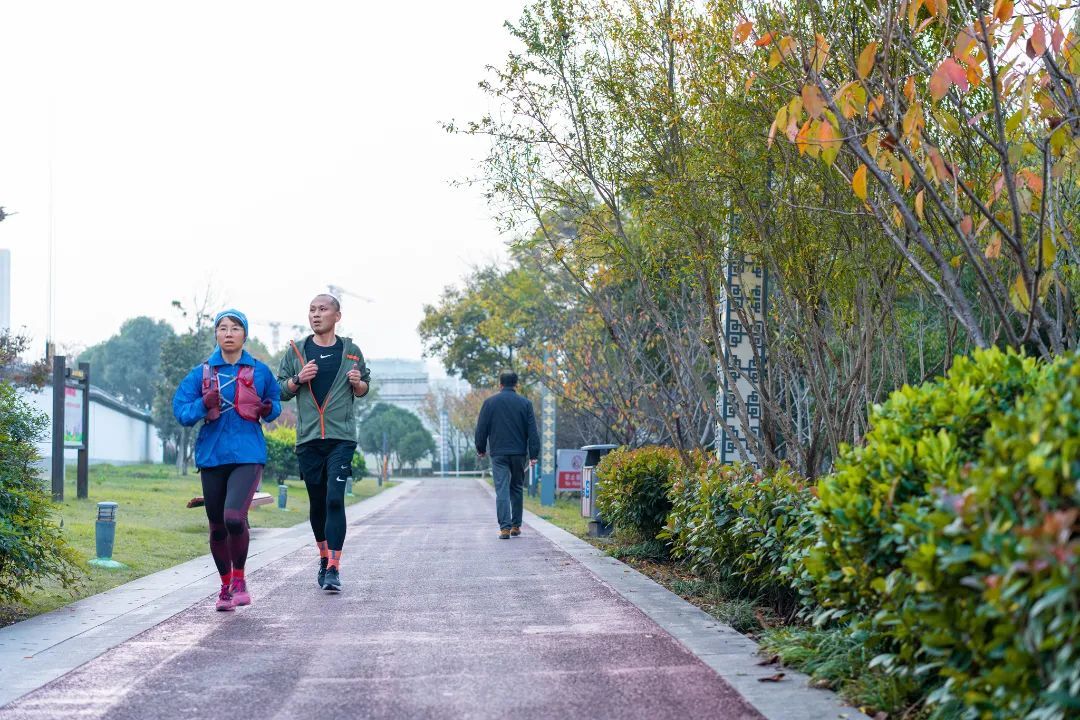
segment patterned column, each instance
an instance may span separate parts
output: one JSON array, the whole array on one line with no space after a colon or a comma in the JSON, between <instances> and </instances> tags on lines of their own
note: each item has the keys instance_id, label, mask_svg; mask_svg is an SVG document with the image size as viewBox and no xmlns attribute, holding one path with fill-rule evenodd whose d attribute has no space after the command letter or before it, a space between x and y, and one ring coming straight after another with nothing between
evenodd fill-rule
<instances>
[{"instance_id":1,"label":"patterned column","mask_svg":"<svg viewBox=\"0 0 1080 720\"><path fill-rule=\"evenodd\" d=\"M721 349L723 356L722 376L725 381L718 390L717 403L721 418L717 434L717 450L721 462L728 463L742 460L741 446L751 462L757 466L757 459L747 444L739 417L739 395L745 400L751 433L760 439L761 405L759 392L760 382L764 375L764 368L758 366L758 356L764 358L765 321L767 309L767 275L763 267L748 256L739 255L730 259L724 270L730 292L720 297L719 311L727 346Z\"/></svg>"},{"instance_id":2,"label":"patterned column","mask_svg":"<svg viewBox=\"0 0 1080 720\"><path fill-rule=\"evenodd\" d=\"M556 450L556 396L546 384L542 386L541 397L541 446L540 461L541 483L541 505L549 506L554 504L555 494ZM549 376L554 377L554 358L546 350L544 360Z\"/></svg>"}]
</instances>

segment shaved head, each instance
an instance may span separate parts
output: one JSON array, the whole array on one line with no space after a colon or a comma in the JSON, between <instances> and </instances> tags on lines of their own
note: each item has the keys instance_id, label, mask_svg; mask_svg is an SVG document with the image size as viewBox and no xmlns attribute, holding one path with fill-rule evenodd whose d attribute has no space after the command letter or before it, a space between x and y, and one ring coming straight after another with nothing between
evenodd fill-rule
<instances>
[{"instance_id":1,"label":"shaved head","mask_svg":"<svg viewBox=\"0 0 1080 720\"><path fill-rule=\"evenodd\" d=\"M326 301L333 305L334 309L339 312L341 311L340 301L332 295L325 293L316 295L312 302L313 304L317 301L322 300Z\"/></svg>"}]
</instances>

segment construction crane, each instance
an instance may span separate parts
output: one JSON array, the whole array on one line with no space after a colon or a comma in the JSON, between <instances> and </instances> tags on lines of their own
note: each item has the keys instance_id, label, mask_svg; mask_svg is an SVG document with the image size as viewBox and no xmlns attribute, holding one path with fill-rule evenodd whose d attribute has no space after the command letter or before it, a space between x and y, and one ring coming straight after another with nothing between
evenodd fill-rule
<instances>
[{"instance_id":1,"label":"construction crane","mask_svg":"<svg viewBox=\"0 0 1080 720\"><path fill-rule=\"evenodd\" d=\"M368 303L374 303L375 301L371 298L354 293L345 289L340 286L330 284L328 287L328 292L333 296L339 299L344 295L348 295L356 298Z\"/></svg>"},{"instance_id":2,"label":"construction crane","mask_svg":"<svg viewBox=\"0 0 1080 720\"><path fill-rule=\"evenodd\" d=\"M282 326L287 328L297 335L304 333L307 328L305 325L273 320L269 320L249 319L250 324L258 326L263 326L271 328L272 344L272 351L277 352L280 348L280 331Z\"/></svg>"}]
</instances>

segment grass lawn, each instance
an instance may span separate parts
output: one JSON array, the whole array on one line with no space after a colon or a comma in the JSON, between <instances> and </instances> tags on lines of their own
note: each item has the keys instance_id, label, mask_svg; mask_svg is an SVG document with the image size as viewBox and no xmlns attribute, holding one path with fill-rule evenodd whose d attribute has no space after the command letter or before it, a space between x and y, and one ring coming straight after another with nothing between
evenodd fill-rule
<instances>
[{"instance_id":1,"label":"grass lawn","mask_svg":"<svg viewBox=\"0 0 1080 720\"><path fill-rule=\"evenodd\" d=\"M0 607L0 626L60 607L74 601L208 553L208 528L204 509L184 507L193 496L202 494L198 475L179 476L172 465L147 465L117 466L101 465L90 467L88 500L76 500L75 467L68 468L65 497L58 514L67 540L83 559L84 579L80 587L70 591L49 583L27 593L27 604L16 607ZM308 504L303 482L295 477L286 482L288 489L288 511L276 508L277 486L273 480L263 481L263 490L274 495L275 503L254 508L248 514L252 528L288 527L307 520ZM96 504L99 500L119 502L114 558L128 567L121 570L106 570L88 566L84 562L96 556L95 537ZM381 491L373 477L353 483L354 497L345 499L349 505Z\"/></svg>"}]
</instances>

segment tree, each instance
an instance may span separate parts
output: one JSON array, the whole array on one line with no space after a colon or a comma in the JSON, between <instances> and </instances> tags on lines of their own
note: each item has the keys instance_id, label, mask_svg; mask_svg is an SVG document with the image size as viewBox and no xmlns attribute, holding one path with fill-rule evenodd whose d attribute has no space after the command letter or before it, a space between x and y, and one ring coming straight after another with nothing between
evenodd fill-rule
<instances>
[{"instance_id":1,"label":"tree","mask_svg":"<svg viewBox=\"0 0 1080 720\"><path fill-rule=\"evenodd\" d=\"M417 416L406 410L384 403L377 403L361 422L358 431L360 449L377 457L380 467L390 461L398 471L406 464L415 467L416 463L433 452L435 448L434 441ZM386 452L384 455L384 436L386 441Z\"/></svg>"},{"instance_id":2,"label":"tree","mask_svg":"<svg viewBox=\"0 0 1080 720\"><path fill-rule=\"evenodd\" d=\"M974 345L1025 345L1047 357L1080 343L1076 304L1078 249L1074 232L1079 208L1074 169L1080 156L1080 98L1075 91L1080 74L1080 39L1063 29L1063 10L1054 5L1003 0L962 3L929 0L922 2L871 4L828 2L790 6L758 5L759 27L754 46L763 79L791 89L779 104L769 135L788 139L802 153L829 166L850 185L857 213L880 229L896 254L935 295ZM749 43L753 24L747 22L742 37Z\"/></svg>"},{"instance_id":3,"label":"tree","mask_svg":"<svg viewBox=\"0 0 1080 720\"><path fill-rule=\"evenodd\" d=\"M183 427L175 419L172 409L172 399L181 381L192 368L205 362L215 346L214 331L211 323L213 315L206 309L213 303L208 292L201 301L196 301L193 310L189 311L178 301L173 301L173 307L180 312L182 317L190 319L191 324L187 332L169 338L162 345L160 355L160 365L152 408L152 414L162 440L173 445L177 452L177 469L186 476L194 449L193 440L198 427Z\"/></svg>"},{"instance_id":4,"label":"tree","mask_svg":"<svg viewBox=\"0 0 1080 720\"><path fill-rule=\"evenodd\" d=\"M27 339L4 330L0 335L0 602L7 603L20 600L23 590L49 578L66 588L76 583L78 557L65 541L62 530L54 520L56 508L40 483L36 466L39 460L35 443L45 435L48 419L22 400L11 377L34 381L42 379L35 369L18 363L17 357L27 346Z\"/></svg>"},{"instance_id":5,"label":"tree","mask_svg":"<svg viewBox=\"0 0 1080 720\"><path fill-rule=\"evenodd\" d=\"M110 393L137 407L150 408L154 397L160 364L161 350L164 342L175 335L171 326L166 322L139 315L123 322L118 333L107 340L89 348L79 355L79 360L90 363L93 383Z\"/></svg>"}]
</instances>

